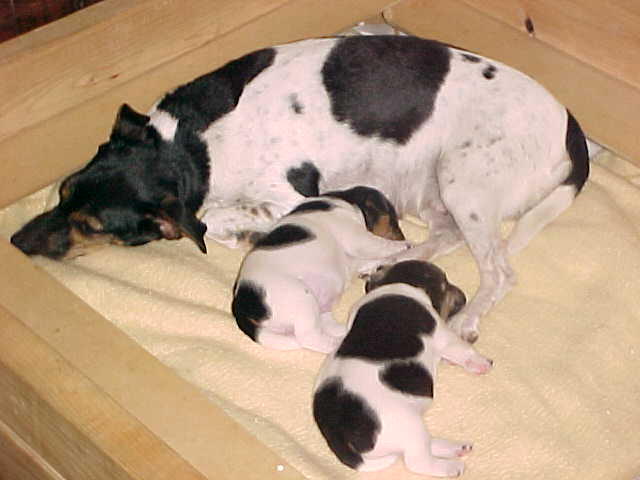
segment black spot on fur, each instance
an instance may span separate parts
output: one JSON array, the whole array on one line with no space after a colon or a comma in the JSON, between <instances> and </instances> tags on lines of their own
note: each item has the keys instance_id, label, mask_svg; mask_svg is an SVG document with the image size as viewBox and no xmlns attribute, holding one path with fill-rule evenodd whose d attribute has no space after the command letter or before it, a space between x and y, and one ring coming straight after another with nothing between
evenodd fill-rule
<instances>
[{"instance_id":1,"label":"black spot on fur","mask_svg":"<svg viewBox=\"0 0 640 480\"><path fill-rule=\"evenodd\" d=\"M483 76L487 79L493 79L495 76L497 69L494 65L490 64L482 71Z\"/></svg>"},{"instance_id":2,"label":"black spot on fur","mask_svg":"<svg viewBox=\"0 0 640 480\"><path fill-rule=\"evenodd\" d=\"M471 213L470 215L470 219L475 222L477 222L479 220L479 216L475 213Z\"/></svg>"},{"instance_id":3,"label":"black spot on fur","mask_svg":"<svg viewBox=\"0 0 640 480\"><path fill-rule=\"evenodd\" d=\"M406 394L433 398L433 379L431 374L421 363L415 362L394 362L384 368L379 374L379 380L390 388Z\"/></svg>"},{"instance_id":4,"label":"black spot on fur","mask_svg":"<svg viewBox=\"0 0 640 480\"><path fill-rule=\"evenodd\" d=\"M169 112L182 123L188 123L193 131L202 131L210 124L235 108L245 87L260 73L272 64L276 55L275 50L269 48L253 52L230 62L218 69L202 76L178 88L165 96L158 106L159 109Z\"/></svg>"},{"instance_id":5,"label":"black spot on fur","mask_svg":"<svg viewBox=\"0 0 640 480\"><path fill-rule=\"evenodd\" d=\"M252 282L242 281L235 291L231 309L239 328L249 337L255 341L259 324L270 317L270 311L264 301L265 293L263 289Z\"/></svg>"},{"instance_id":6,"label":"black spot on fur","mask_svg":"<svg viewBox=\"0 0 640 480\"><path fill-rule=\"evenodd\" d=\"M313 163L305 161L298 167L289 168L286 173L287 180L290 184L297 192L306 197L314 197L319 195L319 189L320 173Z\"/></svg>"},{"instance_id":7,"label":"black spot on fur","mask_svg":"<svg viewBox=\"0 0 640 480\"><path fill-rule=\"evenodd\" d=\"M382 267L372 274L365 285L366 292L382 286L397 283L404 283L422 290L430 297L433 308L440 313L447 294L451 295L454 300L450 315L457 313L466 303L466 297L460 288L449 283L444 272L437 266L429 262L414 260L409 260Z\"/></svg>"},{"instance_id":8,"label":"black spot on fur","mask_svg":"<svg viewBox=\"0 0 640 480\"><path fill-rule=\"evenodd\" d=\"M257 241L254 246L255 249L276 248L288 247L294 244L306 242L315 239L314 235L306 229L297 225L291 224L284 224L279 226L258 240Z\"/></svg>"},{"instance_id":9,"label":"black spot on fur","mask_svg":"<svg viewBox=\"0 0 640 480\"><path fill-rule=\"evenodd\" d=\"M481 61L481 58L477 56L468 53L465 53L461 54L462 59L465 61L473 63L477 63Z\"/></svg>"},{"instance_id":10,"label":"black spot on fur","mask_svg":"<svg viewBox=\"0 0 640 480\"><path fill-rule=\"evenodd\" d=\"M580 126L571 113L567 111L568 119L567 117L566 145L566 149L573 165L569 175L563 184L568 185L574 185L579 194L588 177L590 168L589 161L588 151L584 134Z\"/></svg>"},{"instance_id":11,"label":"black spot on fur","mask_svg":"<svg viewBox=\"0 0 640 480\"><path fill-rule=\"evenodd\" d=\"M334 377L326 380L314 395L313 402L313 415L318 426L329 447L341 462L354 469L362 464L362 454L373 449L380 429L380 422L375 412L371 409L363 398L344 389L343 382L338 378Z\"/></svg>"},{"instance_id":12,"label":"black spot on fur","mask_svg":"<svg viewBox=\"0 0 640 480\"><path fill-rule=\"evenodd\" d=\"M352 326L336 353L337 357L357 357L377 361L412 358L425 349L420 335L431 335L435 329L436 321L427 309L417 301L406 296L389 294L381 296L361 306L356 315Z\"/></svg>"},{"instance_id":13,"label":"black spot on fur","mask_svg":"<svg viewBox=\"0 0 640 480\"><path fill-rule=\"evenodd\" d=\"M336 44L328 57L322 70L323 83L330 97L332 113L336 120L348 124L357 134L368 137L376 136L403 144L409 141L412 135L431 115L436 97L450 67L450 53L447 47L437 42L412 37L396 36L372 36L362 37L354 36L344 38Z\"/></svg>"},{"instance_id":14,"label":"black spot on fur","mask_svg":"<svg viewBox=\"0 0 640 480\"><path fill-rule=\"evenodd\" d=\"M290 105L293 112L297 114L301 114L304 112L304 108L302 104L300 102L297 96L298 95L292 94L290 97Z\"/></svg>"},{"instance_id":15,"label":"black spot on fur","mask_svg":"<svg viewBox=\"0 0 640 480\"><path fill-rule=\"evenodd\" d=\"M330 211L335 207L330 203L325 201L319 200L314 200L312 201L304 202L293 209L288 215L309 212L326 211Z\"/></svg>"}]
</instances>

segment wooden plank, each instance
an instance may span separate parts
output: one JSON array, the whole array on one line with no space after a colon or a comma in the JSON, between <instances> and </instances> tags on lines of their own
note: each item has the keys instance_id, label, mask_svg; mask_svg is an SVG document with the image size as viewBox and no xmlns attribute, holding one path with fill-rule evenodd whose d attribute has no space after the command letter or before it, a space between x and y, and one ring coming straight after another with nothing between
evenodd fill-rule
<instances>
[{"instance_id":1,"label":"wooden plank","mask_svg":"<svg viewBox=\"0 0 640 480\"><path fill-rule=\"evenodd\" d=\"M0 480L64 480L64 478L57 472L36 452L13 431L4 423L0 421Z\"/></svg>"},{"instance_id":2,"label":"wooden plank","mask_svg":"<svg viewBox=\"0 0 640 480\"><path fill-rule=\"evenodd\" d=\"M3 107L3 120L0 126L0 141L31 125L38 123L52 115L84 102L136 77L224 34L256 16L263 15L285 4L289 0L190 0L187 15L184 0L141 0L134 2L108 0L102 8L103 17L95 23L62 36L52 38L40 45L30 45L11 55L2 54L1 49L14 50L10 40L7 47L0 47L0 76L4 84L0 92L0 103ZM60 21L64 27L76 23L85 23L84 16L95 16L95 11L81 11ZM211 11L217 11L216 22L211 21Z\"/></svg>"},{"instance_id":3,"label":"wooden plank","mask_svg":"<svg viewBox=\"0 0 640 480\"><path fill-rule=\"evenodd\" d=\"M154 479L198 478L223 479L267 479L280 464L286 468L277 474L281 480L300 479L301 475L215 406L201 391L178 376L111 323L106 320L5 241L0 240L0 253L4 273L0 279L0 418L65 476L72 478L119 478ZM71 457L79 455L78 448L88 459L85 469L96 468L83 475L69 475ZM199 476L189 468L194 468L205 476ZM246 458L261 460L249 463Z\"/></svg>"},{"instance_id":4,"label":"wooden plank","mask_svg":"<svg viewBox=\"0 0 640 480\"><path fill-rule=\"evenodd\" d=\"M404 0L385 11L385 18L397 27L420 36L436 39L472 50L510 65L528 74L544 85L563 103L569 107L590 137L640 166L640 138L637 127L637 113L640 109L640 89L634 87L537 40L524 32L469 6L463 0Z\"/></svg>"},{"instance_id":5,"label":"wooden plank","mask_svg":"<svg viewBox=\"0 0 640 480\"><path fill-rule=\"evenodd\" d=\"M390 0L297 0L284 3L279 8L261 16L258 20L239 24L236 29L182 55L171 62L123 83L110 82L112 88L80 104L70 99L55 112L51 112L52 104L47 101L47 120L23 129L0 143L0 156L3 160L2 168L4 188L0 190L0 206L9 204L79 167L91 158L99 144L107 138L118 106L125 101L142 110L146 110L159 95L175 86L213 69L227 61L257 48L307 37L328 35L355 23L358 19L371 17L388 5ZM209 14L211 29L221 31L216 22L231 24L231 20L224 21L219 11L217 15ZM174 37L191 35L187 30L176 32L170 28L164 33L170 43ZM40 78L36 71L35 77L24 77L22 82L27 88L40 83ZM53 59L47 62L52 70L51 76L56 77L55 60L61 53L57 50L49 52ZM109 43L114 31L106 30L95 41ZM47 84L42 87L49 97L54 96ZM81 70L86 60L81 57L76 68ZM236 11L224 11L228 17L236 15ZM105 59L105 64L113 63L114 58ZM56 28L56 22L50 26ZM5 116L0 122L5 123Z\"/></svg>"},{"instance_id":6,"label":"wooden plank","mask_svg":"<svg viewBox=\"0 0 640 480\"><path fill-rule=\"evenodd\" d=\"M525 20L529 18L534 28L536 39L552 46L612 76L630 84L636 88L640 87L640 7L638 0L611 0L604 2L596 0L463 0L467 5L526 32Z\"/></svg>"},{"instance_id":7,"label":"wooden plank","mask_svg":"<svg viewBox=\"0 0 640 480\"><path fill-rule=\"evenodd\" d=\"M33 455L44 460L51 467L47 473L56 472L63 478L106 480L161 479L172 480L179 478L205 480L202 476L153 435L138 421L97 388L95 384L82 375L4 308L0 307L0 404L0 420L10 428L29 448Z\"/></svg>"}]
</instances>

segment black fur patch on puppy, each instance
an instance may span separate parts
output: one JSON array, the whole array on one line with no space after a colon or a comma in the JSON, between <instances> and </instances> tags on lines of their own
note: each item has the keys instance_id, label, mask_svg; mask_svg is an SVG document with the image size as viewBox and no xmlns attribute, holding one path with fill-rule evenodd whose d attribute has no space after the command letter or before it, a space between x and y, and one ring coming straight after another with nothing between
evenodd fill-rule
<instances>
[{"instance_id":1,"label":"black fur patch on puppy","mask_svg":"<svg viewBox=\"0 0 640 480\"><path fill-rule=\"evenodd\" d=\"M424 350L424 345L420 335L431 335L436 327L436 321L428 310L416 300L400 295L390 295L381 296L363 305L358 311L355 317L351 328L336 353L336 357L354 357L377 361L412 358Z\"/></svg>"},{"instance_id":2,"label":"black fur patch on puppy","mask_svg":"<svg viewBox=\"0 0 640 480\"><path fill-rule=\"evenodd\" d=\"M417 362L394 362L383 369L379 374L379 380L393 390L396 390L406 394L428 397L433 397L433 378L429 371L421 364Z\"/></svg>"},{"instance_id":3,"label":"black fur patch on puppy","mask_svg":"<svg viewBox=\"0 0 640 480\"><path fill-rule=\"evenodd\" d=\"M367 404L365 399L345 389L341 379L334 377L326 380L315 394L313 401L313 415L328 445L335 455L346 465L355 469L362 464L362 454L373 449L380 429L380 423L376 414Z\"/></svg>"},{"instance_id":4,"label":"black fur patch on puppy","mask_svg":"<svg viewBox=\"0 0 640 480\"><path fill-rule=\"evenodd\" d=\"M271 312L265 302L265 294L264 289L251 282L243 281L238 286L233 299L231 309L238 326L247 336L256 341L257 328L261 322L269 318Z\"/></svg>"},{"instance_id":5,"label":"black fur patch on puppy","mask_svg":"<svg viewBox=\"0 0 640 480\"><path fill-rule=\"evenodd\" d=\"M280 248L294 244L306 242L317 238L311 232L304 228L294 224L284 224L279 226L258 240L255 244L254 249L275 248Z\"/></svg>"},{"instance_id":6,"label":"black fur patch on puppy","mask_svg":"<svg viewBox=\"0 0 640 480\"><path fill-rule=\"evenodd\" d=\"M345 37L337 43L328 57L322 70L323 82L331 100L331 111L336 120L348 124L359 136L376 136L402 144L407 143L413 134L431 115L436 98L450 67L450 52L445 46L437 42L411 37L386 36L370 37Z\"/></svg>"},{"instance_id":7,"label":"black fur patch on puppy","mask_svg":"<svg viewBox=\"0 0 640 480\"><path fill-rule=\"evenodd\" d=\"M320 200L313 200L311 201L305 202L299 205L290 212L289 211L289 215L310 212L324 211L328 211L333 210L334 206L328 202Z\"/></svg>"}]
</instances>

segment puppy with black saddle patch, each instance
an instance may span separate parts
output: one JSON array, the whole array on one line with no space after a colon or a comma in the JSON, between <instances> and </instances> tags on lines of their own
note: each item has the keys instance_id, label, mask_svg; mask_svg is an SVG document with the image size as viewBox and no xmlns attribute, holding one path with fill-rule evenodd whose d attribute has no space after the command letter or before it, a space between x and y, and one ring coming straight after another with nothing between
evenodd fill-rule
<instances>
[{"instance_id":1,"label":"puppy with black saddle patch","mask_svg":"<svg viewBox=\"0 0 640 480\"><path fill-rule=\"evenodd\" d=\"M313 412L315 420L328 445L341 462L360 471L379 470L392 464L399 457L403 457L406 467L416 473L443 477L461 475L465 465L457 458L469 452L472 445L431 437L423 422L423 414L433 399L433 382L438 362L443 358L477 374L487 373L492 368L492 361L477 353L472 346L459 338L446 324L446 319L464 306L466 298L460 289L448 283L445 274L435 265L420 261L404 261L391 266L384 266L372 275L367 284L367 293L352 309L348 323L349 331L337 350L326 359L317 380L313 400Z\"/></svg>"},{"instance_id":2,"label":"puppy with black saddle patch","mask_svg":"<svg viewBox=\"0 0 640 480\"><path fill-rule=\"evenodd\" d=\"M377 190L366 187L355 187L348 190L332 192L305 201L280 220L270 232L258 239L242 263L234 288L232 311L241 330L255 341L267 347L282 350L305 348L325 353L335 349L346 332L345 326L333 320L331 308L355 273L370 270L391 256L409 248L399 227L396 213L389 201Z\"/></svg>"}]
</instances>

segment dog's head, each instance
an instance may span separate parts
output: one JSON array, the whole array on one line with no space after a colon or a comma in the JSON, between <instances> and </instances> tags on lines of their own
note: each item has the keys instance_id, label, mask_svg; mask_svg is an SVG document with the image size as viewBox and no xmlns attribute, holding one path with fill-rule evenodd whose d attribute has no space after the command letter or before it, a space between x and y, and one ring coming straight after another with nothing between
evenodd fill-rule
<instances>
[{"instance_id":1,"label":"dog's head","mask_svg":"<svg viewBox=\"0 0 640 480\"><path fill-rule=\"evenodd\" d=\"M195 180L185 177L190 172L180 171L180 158L194 155L189 149L199 148L196 142L181 139L171 142L164 141L149 123L149 118L124 105L120 109L109 141L101 145L91 162L81 170L65 179L59 189L60 203L54 208L34 218L13 235L10 241L27 255L41 255L56 259L69 258L83 253L87 248L106 244L139 245L158 239L177 239L184 236L192 239L202 251L206 252L203 236L206 228L195 216L205 193Z\"/></svg>"},{"instance_id":2,"label":"dog's head","mask_svg":"<svg viewBox=\"0 0 640 480\"><path fill-rule=\"evenodd\" d=\"M377 271L370 275L365 285L366 293L381 286L396 283L405 283L425 291L430 298L434 308L445 321L451 316L459 312L466 303L466 297L460 288L448 282L446 275L441 269L429 262L414 260L409 260L390 265L380 266Z\"/></svg>"},{"instance_id":3,"label":"dog's head","mask_svg":"<svg viewBox=\"0 0 640 480\"><path fill-rule=\"evenodd\" d=\"M348 202L358 207L363 213L367 229L374 234L392 240L406 240L401 230L398 221L398 217L395 208L387 198L378 190L370 187L362 186L358 186L345 190L328 192L323 194L323 196L338 198Z\"/></svg>"}]
</instances>

